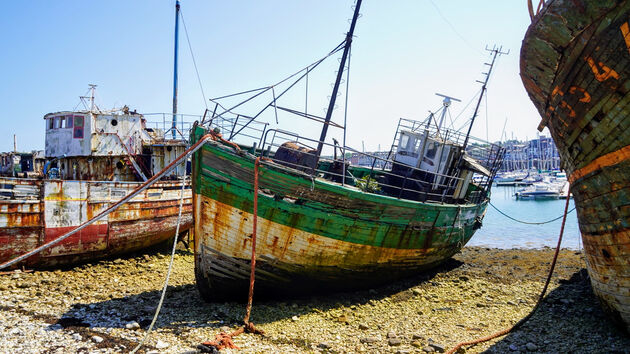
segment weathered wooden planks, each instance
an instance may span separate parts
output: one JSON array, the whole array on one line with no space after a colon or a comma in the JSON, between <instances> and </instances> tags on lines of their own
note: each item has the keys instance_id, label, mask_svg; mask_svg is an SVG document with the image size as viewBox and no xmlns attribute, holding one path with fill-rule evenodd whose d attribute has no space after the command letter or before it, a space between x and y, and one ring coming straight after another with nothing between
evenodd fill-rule
<instances>
[{"instance_id":1,"label":"weathered wooden planks","mask_svg":"<svg viewBox=\"0 0 630 354\"><path fill-rule=\"evenodd\" d=\"M485 212L487 203L454 205L437 203L425 203L366 193L352 187L346 187L304 174L271 162L262 161L259 172L257 258L257 293L279 289L288 292L307 292L319 289L349 289L374 285L430 267L449 258L469 240ZM208 299L222 299L247 288L253 221L253 201L254 157L220 143L209 142L193 156L193 210L195 225L195 247L197 284L203 296Z\"/></svg>"},{"instance_id":2,"label":"weathered wooden planks","mask_svg":"<svg viewBox=\"0 0 630 354\"><path fill-rule=\"evenodd\" d=\"M0 262L10 260L64 234L84 222L92 218L106 208L131 192L141 182L108 182L0 178L0 184L12 193L4 193L5 199L0 200ZM21 264L30 267L47 267L65 265L111 256L144 248L165 241L174 236L182 191L180 182L158 182L112 213L54 246L26 260ZM187 187L184 191L184 206L180 228L180 232L188 230L192 225L191 189ZM13 191L28 191L27 195L17 193Z\"/></svg>"},{"instance_id":3,"label":"weathered wooden planks","mask_svg":"<svg viewBox=\"0 0 630 354\"><path fill-rule=\"evenodd\" d=\"M543 118L541 125L549 128L556 143L572 184L588 269L595 293L600 297L611 317L630 328L630 83L630 1L553 0L548 2L527 31L521 52L521 75L527 91Z\"/></svg>"}]
</instances>

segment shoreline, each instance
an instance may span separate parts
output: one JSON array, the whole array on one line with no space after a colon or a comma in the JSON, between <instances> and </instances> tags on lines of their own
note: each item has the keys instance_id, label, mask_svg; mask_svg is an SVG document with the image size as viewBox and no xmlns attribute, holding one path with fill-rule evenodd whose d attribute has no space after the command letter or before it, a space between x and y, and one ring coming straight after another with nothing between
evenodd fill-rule
<instances>
[{"instance_id":1,"label":"shoreline","mask_svg":"<svg viewBox=\"0 0 630 354\"><path fill-rule=\"evenodd\" d=\"M529 313L537 300L547 275L555 249L503 249L480 247L465 247L462 251L436 269L382 287L360 291L272 301L254 301L251 319L266 335L243 334L233 339L242 352L360 352L405 353L447 350L459 342L483 337L511 326ZM0 347L9 352L71 352L82 351L98 353L129 352L144 335L156 308L170 257L168 253L155 252L150 254L97 262L63 270L24 272L11 272L0 277ZM615 327L605 316L591 290L581 251L562 249L544 303L530 320L514 332L489 342L466 348L466 352L629 352L630 336ZM193 257L189 251L178 251L165 302L155 327L141 352L180 353L194 351L199 343L213 339L221 330L231 332L240 324L245 312L245 303L203 303L194 284Z\"/></svg>"}]
</instances>

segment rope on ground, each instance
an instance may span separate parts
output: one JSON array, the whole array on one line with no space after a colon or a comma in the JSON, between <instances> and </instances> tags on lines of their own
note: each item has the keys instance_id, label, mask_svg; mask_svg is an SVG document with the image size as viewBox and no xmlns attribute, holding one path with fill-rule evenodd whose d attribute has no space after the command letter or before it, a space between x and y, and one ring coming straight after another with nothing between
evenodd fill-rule
<instances>
[{"instance_id":1,"label":"rope on ground","mask_svg":"<svg viewBox=\"0 0 630 354\"><path fill-rule=\"evenodd\" d=\"M162 307L168 285L172 271L176 249L179 233L180 226L183 207L184 194L185 190L185 175L182 185L180 202L175 234L174 236L170 262L168 268L166 278L163 287L161 296L155 313L151 323L145 334L145 335L141 341L130 353L133 354L144 345L145 342L148 338L156 322Z\"/></svg>"},{"instance_id":2,"label":"rope on ground","mask_svg":"<svg viewBox=\"0 0 630 354\"><path fill-rule=\"evenodd\" d=\"M141 192L159 180L164 175L173 170L182 160L202 147L205 142L209 139L216 139L215 134L206 134L199 141L189 148L181 155L174 160L163 169L145 182L137 187L128 195L104 210L93 218L83 223L67 233L36 248L18 257L4 263L0 264L0 270L11 266L42 251L51 247L67 238L114 211Z\"/></svg>"},{"instance_id":3,"label":"rope on ground","mask_svg":"<svg viewBox=\"0 0 630 354\"><path fill-rule=\"evenodd\" d=\"M453 354L462 347L482 343L507 334L518 328L526 322L535 313L542 303L555 268L556 263L559 253L568 212L570 187L569 189L563 216L563 218L559 234L557 246L553 258L547 278L536 304L529 314L524 317L511 327L495 333L488 336L465 342L461 342L447 352L447 354Z\"/></svg>"},{"instance_id":4,"label":"rope on ground","mask_svg":"<svg viewBox=\"0 0 630 354\"><path fill-rule=\"evenodd\" d=\"M506 217L514 221L525 224L532 225L540 225L550 223L560 219L566 216L566 214L573 212L576 208L575 207L570 210L567 213L565 209L565 214L561 215L560 216L550 220L542 222L529 222L516 219L506 214L491 203L489 203L494 209ZM567 195L567 206L569 198Z\"/></svg>"},{"instance_id":5,"label":"rope on ground","mask_svg":"<svg viewBox=\"0 0 630 354\"><path fill-rule=\"evenodd\" d=\"M253 207L253 227L252 240L251 263L249 291L248 300L244 320L244 326L239 328L231 333L222 332L215 336L215 340L203 342L198 348L206 352L212 352L211 347L221 350L225 348L236 349L240 349L233 343L232 338L245 332L257 334L264 334L264 331L257 329L252 322L249 321L250 317L253 299L253 294L255 278L256 254L257 223L259 178L259 169L261 157L257 157L254 164L254 184Z\"/></svg>"}]
</instances>

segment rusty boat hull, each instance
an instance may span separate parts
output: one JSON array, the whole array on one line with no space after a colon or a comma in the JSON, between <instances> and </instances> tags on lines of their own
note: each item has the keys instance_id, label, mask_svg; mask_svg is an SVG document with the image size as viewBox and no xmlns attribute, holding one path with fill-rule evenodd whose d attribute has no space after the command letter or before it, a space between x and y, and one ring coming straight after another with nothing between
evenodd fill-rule
<instances>
[{"instance_id":1,"label":"rusty boat hull","mask_svg":"<svg viewBox=\"0 0 630 354\"><path fill-rule=\"evenodd\" d=\"M48 180L0 177L0 264L21 255L70 231L127 195L142 182L127 182ZM165 242L173 237L176 230L182 188L181 181L156 183L113 212L59 243L15 265L36 268L67 266L135 251ZM192 225L191 187L186 186L184 190L184 202L180 227L180 233L190 229Z\"/></svg>"},{"instance_id":2,"label":"rusty boat hull","mask_svg":"<svg viewBox=\"0 0 630 354\"><path fill-rule=\"evenodd\" d=\"M256 250L256 296L308 294L373 287L435 266L448 259L464 246L479 226L487 206L487 199L479 203L456 204L421 202L368 193L295 170L268 160L262 160L259 172L258 215ZM220 142L210 141L193 155L193 205L195 244L195 271L198 289L205 301L246 300L250 276L253 222L254 164L255 156ZM205 133L199 126L196 133L197 138Z\"/></svg>"},{"instance_id":3,"label":"rusty boat hull","mask_svg":"<svg viewBox=\"0 0 630 354\"><path fill-rule=\"evenodd\" d=\"M586 257L586 264L594 292L614 320L630 332L630 22L630 1L550 0L535 17L524 38L521 53L521 76L527 92L543 118L539 128L548 127L554 139L571 183Z\"/></svg>"}]
</instances>

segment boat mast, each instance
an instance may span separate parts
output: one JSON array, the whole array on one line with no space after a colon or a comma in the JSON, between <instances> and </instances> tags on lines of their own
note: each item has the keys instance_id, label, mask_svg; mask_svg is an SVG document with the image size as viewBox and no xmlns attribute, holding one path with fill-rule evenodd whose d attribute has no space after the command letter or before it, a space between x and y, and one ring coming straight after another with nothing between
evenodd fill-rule
<instances>
[{"instance_id":1,"label":"boat mast","mask_svg":"<svg viewBox=\"0 0 630 354\"><path fill-rule=\"evenodd\" d=\"M335 83L333 89L332 94L326 114L317 148L315 167L320 157L323 146L326 136L329 124L335 104L336 98L345 66L351 44L356 23L359 16L359 11L362 0L357 0L357 1L350 28L346 36L345 45Z\"/></svg>"},{"instance_id":2,"label":"boat mast","mask_svg":"<svg viewBox=\"0 0 630 354\"><path fill-rule=\"evenodd\" d=\"M174 69L173 90L172 127L172 138L176 139L177 113L177 95L178 73L178 37L180 4L179 0L177 0L176 3L175 26L174 54Z\"/></svg>"},{"instance_id":3,"label":"boat mast","mask_svg":"<svg viewBox=\"0 0 630 354\"><path fill-rule=\"evenodd\" d=\"M493 66L498 55L505 54L509 54L509 50L506 52L502 52L502 47L489 49L486 46L486 50L492 53L493 57L491 63L484 63L489 66L488 72L483 74L487 75L483 82L479 81L476 82L482 83L482 90L479 97L473 116L472 116L468 131L465 138L462 149L465 151L469 138L473 124L478 113L479 108L484 94L487 89L487 84L489 80Z\"/></svg>"}]
</instances>

